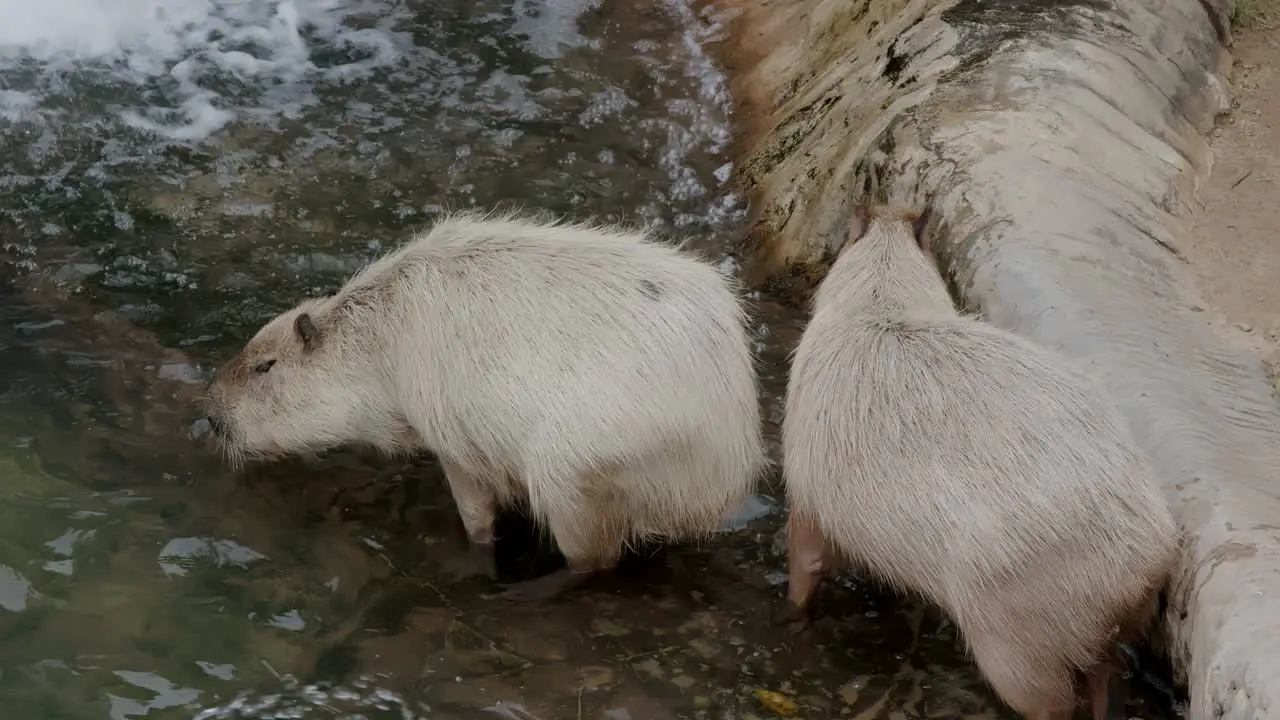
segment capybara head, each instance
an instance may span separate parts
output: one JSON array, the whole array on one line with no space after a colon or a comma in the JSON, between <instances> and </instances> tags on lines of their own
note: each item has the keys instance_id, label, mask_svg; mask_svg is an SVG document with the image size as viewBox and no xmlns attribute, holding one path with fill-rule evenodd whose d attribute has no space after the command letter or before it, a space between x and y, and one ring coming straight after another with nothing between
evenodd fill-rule
<instances>
[{"instance_id":1,"label":"capybara head","mask_svg":"<svg viewBox=\"0 0 1280 720\"><path fill-rule=\"evenodd\" d=\"M894 206L858 206L854 210L848 238L815 296L815 306L839 307L841 313L900 313L904 311L932 310L954 315L955 308L932 254L927 232L930 216L928 210L917 212Z\"/></svg>"},{"instance_id":2,"label":"capybara head","mask_svg":"<svg viewBox=\"0 0 1280 720\"><path fill-rule=\"evenodd\" d=\"M857 205L854 209L854 220L850 229L849 246L857 242L875 229L880 230L895 230L905 224L909 225L917 246L932 259L933 255L929 236L926 230L931 218L931 208L927 205L922 212L913 212L897 206L885 205L872 206L866 205Z\"/></svg>"},{"instance_id":3,"label":"capybara head","mask_svg":"<svg viewBox=\"0 0 1280 720\"><path fill-rule=\"evenodd\" d=\"M306 451L316 451L363 439L364 434L379 423L371 422L379 395L372 367L345 357L343 343L337 342L333 299L327 298L309 300L273 318L254 335L236 356L219 368L207 386L205 404L208 420L223 452L236 465L248 457L272 457Z\"/></svg>"}]
</instances>

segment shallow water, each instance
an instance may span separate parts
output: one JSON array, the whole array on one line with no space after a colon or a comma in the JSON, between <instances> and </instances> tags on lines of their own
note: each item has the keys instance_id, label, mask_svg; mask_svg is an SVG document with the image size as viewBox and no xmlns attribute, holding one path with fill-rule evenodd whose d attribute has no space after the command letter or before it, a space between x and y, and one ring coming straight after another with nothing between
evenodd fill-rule
<instances>
[{"instance_id":1,"label":"shallow water","mask_svg":"<svg viewBox=\"0 0 1280 720\"><path fill-rule=\"evenodd\" d=\"M784 580L775 503L764 495L743 526L700 548L673 548L635 558L616 576L544 608L516 606L485 598L487 583L455 580L443 568L464 543L452 503L429 459L402 469L348 453L229 472L200 440L192 401L212 365L298 296L333 284L445 208L507 205L641 222L719 256L743 223L742 202L728 189L730 120L726 83L704 46L722 32L712 14L686 1L549 0L390 2L351 0L70 0L41 4L0 0L0 368L0 711L11 720L166 718L753 718L774 714L752 691L777 690L798 704L800 717L916 718L1005 717L963 657L952 628L938 613L847 578L821 598L822 617L806 635L791 637L766 622ZM777 421L785 360L803 317L761 298L757 304L768 419ZM507 580L543 572L556 560L516 516L501 527L500 570ZM1165 695L1136 682L1131 717L1171 717Z\"/></svg>"}]
</instances>

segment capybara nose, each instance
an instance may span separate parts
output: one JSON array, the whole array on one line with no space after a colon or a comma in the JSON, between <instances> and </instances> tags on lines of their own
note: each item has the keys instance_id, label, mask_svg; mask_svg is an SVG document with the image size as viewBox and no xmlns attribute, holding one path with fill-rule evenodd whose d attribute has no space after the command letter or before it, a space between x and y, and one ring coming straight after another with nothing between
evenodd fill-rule
<instances>
[{"instance_id":1,"label":"capybara nose","mask_svg":"<svg viewBox=\"0 0 1280 720\"><path fill-rule=\"evenodd\" d=\"M209 424L215 434L221 436L225 434L226 428L224 422L216 415L212 414L204 418Z\"/></svg>"}]
</instances>

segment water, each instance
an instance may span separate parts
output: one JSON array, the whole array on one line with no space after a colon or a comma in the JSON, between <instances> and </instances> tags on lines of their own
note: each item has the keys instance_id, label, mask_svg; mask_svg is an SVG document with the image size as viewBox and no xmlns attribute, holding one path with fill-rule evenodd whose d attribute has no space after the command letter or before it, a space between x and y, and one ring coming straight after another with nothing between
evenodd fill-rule
<instances>
[{"instance_id":1,"label":"water","mask_svg":"<svg viewBox=\"0 0 1280 720\"><path fill-rule=\"evenodd\" d=\"M0 0L0 368L0 710L12 720L213 718L746 718L771 716L755 689L779 691L799 704L801 717L1006 717L965 660L952 627L935 611L878 591L850 575L822 597L823 617L807 635L794 639L766 622L784 581L776 508L767 496L740 528L701 548L674 548L633 559L618 576L542 609L485 600L486 583L455 580L442 569L463 545L461 529L437 469L427 459L404 468L352 454L300 459L230 474L199 440L193 400L213 364L301 294L331 286L446 208L510 205L645 223L681 242L711 250L727 247L744 220L742 201L728 189L730 121L725 79L705 48L723 31L713 13L691 0L446 0L391 3L355 0ZM798 337L802 316L760 297L757 310L770 432L776 432L786 353ZM506 580L538 574L556 561L517 517L501 526L499 569ZM1165 697L1139 683L1129 710L1134 717L1169 717Z\"/></svg>"}]
</instances>

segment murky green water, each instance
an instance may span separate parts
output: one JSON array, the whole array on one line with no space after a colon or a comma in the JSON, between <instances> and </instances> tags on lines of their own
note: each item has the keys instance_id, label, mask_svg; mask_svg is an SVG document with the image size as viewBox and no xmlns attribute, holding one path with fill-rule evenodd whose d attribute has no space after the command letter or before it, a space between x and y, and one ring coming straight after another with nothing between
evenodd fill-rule
<instances>
[{"instance_id":1,"label":"murky green water","mask_svg":"<svg viewBox=\"0 0 1280 720\"><path fill-rule=\"evenodd\" d=\"M824 616L805 636L791 637L767 623L784 581L777 515L763 496L760 517L702 548L673 548L635 559L618 575L544 608L487 601L481 580L456 581L441 569L464 541L449 495L429 459L403 469L343 453L229 473L193 432L194 399L211 367L300 294L334 284L446 208L503 204L646 223L704 249L727 247L743 220L741 203L728 189L730 117L725 80L703 47L721 31L705 8L679 0L474 0L470 2L69 0L55 8L0 0L0 252L0 712L6 720L212 718L747 718L772 716L751 690L780 690L798 703L801 717L918 718L1004 717L959 648L954 630L938 613L848 580L821 599ZM758 311L769 419L778 420L785 354L797 338L803 317L762 299ZM556 561L517 517L501 529L500 570L507 580L539 573ZM1135 683L1133 717L1170 717L1167 699L1144 683Z\"/></svg>"}]
</instances>

